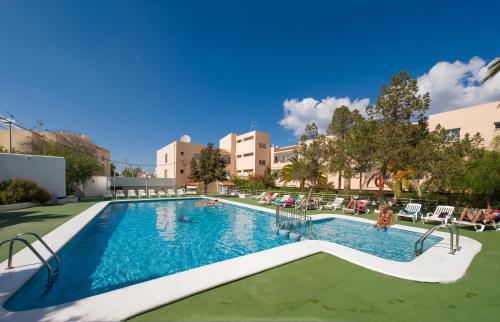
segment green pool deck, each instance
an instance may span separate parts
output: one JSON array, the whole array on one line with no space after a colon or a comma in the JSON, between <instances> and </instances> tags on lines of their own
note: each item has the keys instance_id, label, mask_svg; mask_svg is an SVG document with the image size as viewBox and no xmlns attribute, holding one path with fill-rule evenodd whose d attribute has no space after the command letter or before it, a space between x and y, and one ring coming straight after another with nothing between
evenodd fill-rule
<instances>
[{"instance_id":1,"label":"green pool deck","mask_svg":"<svg viewBox=\"0 0 500 322\"><path fill-rule=\"evenodd\" d=\"M24 209L12 211L0 212L0 241L11 238L20 233L29 232L33 232L43 236L65 222L97 202L92 201L87 202L71 203L68 204L49 206L40 206ZM0 262L8 258L8 248L5 244L0 250ZM21 243L16 243L14 248L16 252L25 247ZM34 238L26 235L26 239L32 242Z\"/></svg>"},{"instance_id":2,"label":"green pool deck","mask_svg":"<svg viewBox=\"0 0 500 322\"><path fill-rule=\"evenodd\" d=\"M453 284L433 284L413 282L392 277L371 271L327 254L318 254L204 292L142 314L129 320L134 321L234 321L291 320L296 321L313 320L348 321L500 321L500 232L489 230L479 234L466 227L460 232L483 243L483 249L475 259L464 278ZM95 202L81 202L73 204L37 207L21 210L0 213L0 241L21 232L32 231L44 235L90 206ZM0 249L0 260L7 259L7 246ZM397 221L402 224L423 227L431 227L425 224ZM375 214L362 216L375 219Z\"/></svg>"}]
</instances>

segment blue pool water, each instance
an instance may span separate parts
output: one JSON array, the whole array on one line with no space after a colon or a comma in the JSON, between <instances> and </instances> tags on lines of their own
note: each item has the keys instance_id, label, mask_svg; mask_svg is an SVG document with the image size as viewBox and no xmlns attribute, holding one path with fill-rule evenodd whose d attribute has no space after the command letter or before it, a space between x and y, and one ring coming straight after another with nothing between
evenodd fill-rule
<instances>
[{"instance_id":1,"label":"blue pool water","mask_svg":"<svg viewBox=\"0 0 500 322\"><path fill-rule=\"evenodd\" d=\"M346 219L336 218L324 220L314 222L312 234L313 239L327 240L383 258L403 262L411 261L415 259L414 250L414 242L423 234L395 228L381 229L376 229L370 224ZM442 238L435 236L431 236L424 241L424 251L433 245L442 240Z\"/></svg>"},{"instance_id":2,"label":"blue pool water","mask_svg":"<svg viewBox=\"0 0 500 322\"><path fill-rule=\"evenodd\" d=\"M276 233L274 215L226 204L215 207L198 207L194 204L201 199L111 203L59 251L62 262L60 275L57 282L50 288L45 287L47 281L46 268L41 269L18 291L4 305L7 310L18 311L57 305L117 289L134 284L232 258L291 243L288 239L281 237ZM388 259L399 261L413 261L413 243L421 234L391 228L386 231L374 229L371 225L343 219L335 219L313 223L313 238L331 241ZM432 236L425 244L426 249L441 239Z\"/></svg>"},{"instance_id":3,"label":"blue pool water","mask_svg":"<svg viewBox=\"0 0 500 322\"><path fill-rule=\"evenodd\" d=\"M278 236L274 229L275 219L269 214L230 205L222 205L218 207L195 207L195 200L113 203L93 220L59 252L62 262L60 276L50 290L45 287L47 280L46 270L42 269L4 304L6 310L17 311L56 305L117 289L126 286L228 259L290 243L290 241Z\"/></svg>"}]
</instances>

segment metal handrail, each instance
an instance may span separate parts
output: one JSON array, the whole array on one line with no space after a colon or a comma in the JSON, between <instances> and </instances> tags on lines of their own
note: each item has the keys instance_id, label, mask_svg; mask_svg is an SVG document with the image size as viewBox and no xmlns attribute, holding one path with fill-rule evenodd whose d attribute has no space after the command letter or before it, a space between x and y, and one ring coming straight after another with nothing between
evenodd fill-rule
<instances>
[{"instance_id":1,"label":"metal handrail","mask_svg":"<svg viewBox=\"0 0 500 322\"><path fill-rule=\"evenodd\" d=\"M423 245L425 240L433 233L437 230L441 228L448 228L450 235L450 250L449 254L453 255L462 248L459 245L459 240L460 234L457 226L453 223L445 223L438 225L432 227L421 236L417 240L414 245L415 256L420 256L423 252Z\"/></svg>"},{"instance_id":2,"label":"metal handrail","mask_svg":"<svg viewBox=\"0 0 500 322\"><path fill-rule=\"evenodd\" d=\"M440 228L444 227L444 225L437 225L432 227L428 230L421 236L420 236L414 244L414 250L415 256L418 256L423 253L423 244L425 240L426 239L433 233ZM420 244L420 248L419 246Z\"/></svg>"},{"instance_id":3,"label":"metal handrail","mask_svg":"<svg viewBox=\"0 0 500 322\"><path fill-rule=\"evenodd\" d=\"M287 222L292 221L296 221L298 228L302 228L302 221L307 230L307 234L310 239L312 235L312 218L306 214L306 210L304 209L291 208L285 210L284 208L277 206L276 209L275 220L276 218L276 227L277 229L281 228L286 225L289 230L294 227ZM286 220L286 223L282 223L282 218Z\"/></svg>"},{"instance_id":4,"label":"metal handrail","mask_svg":"<svg viewBox=\"0 0 500 322\"><path fill-rule=\"evenodd\" d=\"M53 269L50 265L41 255L28 241L23 238L14 237L14 238L7 240L3 241L0 243L0 247L4 244L9 242L12 245L15 241L19 241L25 244L38 258L48 270L48 287L52 286L54 279L57 275L54 275ZM9 263L11 263L11 257L12 255L9 251ZM13 268L10 266L7 269ZM9 249L12 247L11 245Z\"/></svg>"},{"instance_id":5,"label":"metal handrail","mask_svg":"<svg viewBox=\"0 0 500 322\"><path fill-rule=\"evenodd\" d=\"M14 238L19 238L26 235L30 235L35 237L54 257L56 259L57 265L56 269L54 273L57 275L59 274L59 269L61 265L61 261L59 257L48 245L38 234L31 232L24 232L26 233L21 233L15 236ZM13 242L11 242L9 246L9 257L8 268L12 268L11 264L13 251Z\"/></svg>"}]
</instances>

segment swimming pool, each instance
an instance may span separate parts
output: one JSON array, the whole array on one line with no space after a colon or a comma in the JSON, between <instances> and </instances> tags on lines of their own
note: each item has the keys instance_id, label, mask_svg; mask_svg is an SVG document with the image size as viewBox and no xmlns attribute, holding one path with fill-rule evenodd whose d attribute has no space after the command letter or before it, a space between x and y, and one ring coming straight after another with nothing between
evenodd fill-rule
<instances>
[{"instance_id":1,"label":"swimming pool","mask_svg":"<svg viewBox=\"0 0 500 322\"><path fill-rule=\"evenodd\" d=\"M88 297L145 281L251 253L290 243L290 241L277 235L274 229L274 218L267 213L225 204L218 207L197 207L194 203L201 200L179 200L111 203L87 225L59 252L62 262L60 275L57 282L49 290L45 287L47 280L45 268L40 269L27 283L6 302L4 306L7 310L14 311L26 310L56 305Z\"/></svg>"},{"instance_id":2,"label":"swimming pool","mask_svg":"<svg viewBox=\"0 0 500 322\"><path fill-rule=\"evenodd\" d=\"M58 280L50 289L46 289L46 270L42 268L3 305L8 311L21 311L62 304L118 289L135 284L233 258L292 243L292 241L276 234L274 217L270 213L224 203L218 207L198 207L194 204L202 199L119 202L110 203L58 252L62 260L61 272ZM374 229L371 225L357 221L336 218L329 220L316 221L313 226L313 238L330 241L393 261L404 262L413 260L413 242L422 234L393 228L386 231ZM432 237L425 245L425 249L442 239Z\"/></svg>"},{"instance_id":3,"label":"swimming pool","mask_svg":"<svg viewBox=\"0 0 500 322\"><path fill-rule=\"evenodd\" d=\"M414 248L414 243L423 233L414 232L395 228L381 229L374 228L372 224L340 218L333 218L315 221L313 225L312 238L315 239L330 241L374 255L386 259L401 262L408 262L415 259ZM437 236L429 236L424 243L424 251L443 239Z\"/></svg>"}]
</instances>

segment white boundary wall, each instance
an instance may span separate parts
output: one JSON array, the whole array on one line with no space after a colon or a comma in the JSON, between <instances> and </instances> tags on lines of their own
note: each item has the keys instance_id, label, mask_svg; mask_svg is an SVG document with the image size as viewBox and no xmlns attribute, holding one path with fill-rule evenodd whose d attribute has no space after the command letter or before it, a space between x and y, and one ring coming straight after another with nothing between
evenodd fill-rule
<instances>
[{"instance_id":1,"label":"white boundary wall","mask_svg":"<svg viewBox=\"0 0 500 322\"><path fill-rule=\"evenodd\" d=\"M34 181L41 187L46 189L55 197L66 197L65 164L65 159L60 157L20 154L16 154L0 153L0 181L8 180L14 177Z\"/></svg>"},{"instance_id":2,"label":"white boundary wall","mask_svg":"<svg viewBox=\"0 0 500 322\"><path fill-rule=\"evenodd\" d=\"M175 188L175 180L172 178L143 178L121 177L99 176L93 176L88 182L84 190L84 194L89 197L94 196L102 196L107 189L112 190L114 186L120 189L156 189L154 190Z\"/></svg>"}]
</instances>

